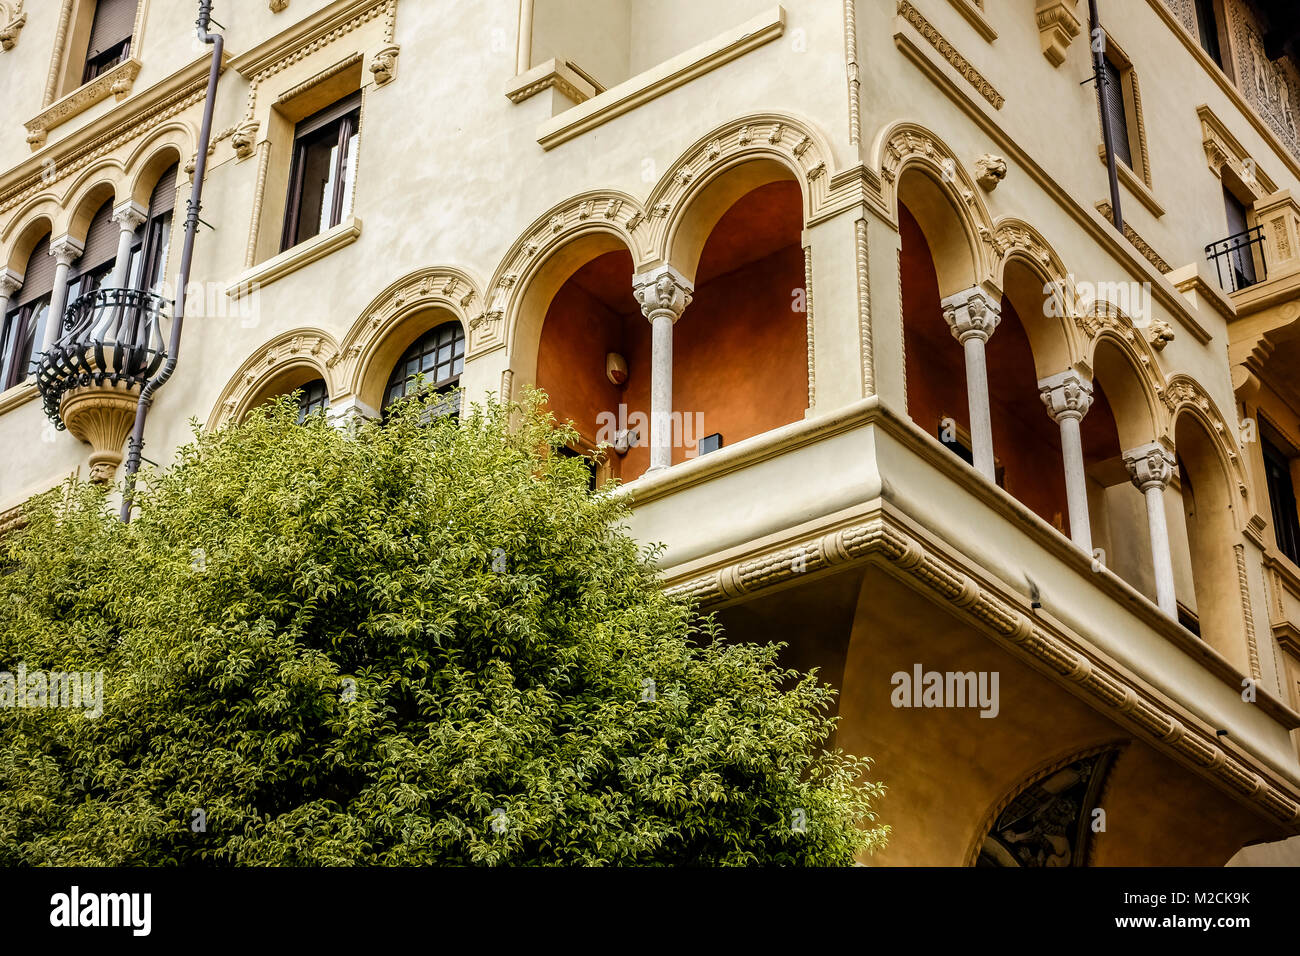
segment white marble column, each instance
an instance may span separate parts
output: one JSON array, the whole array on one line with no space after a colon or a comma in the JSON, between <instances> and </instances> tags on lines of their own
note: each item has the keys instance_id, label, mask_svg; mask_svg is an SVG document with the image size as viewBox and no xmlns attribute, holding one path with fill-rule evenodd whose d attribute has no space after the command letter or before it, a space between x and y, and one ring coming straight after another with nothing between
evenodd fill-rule
<instances>
[{"instance_id":1,"label":"white marble column","mask_svg":"<svg viewBox=\"0 0 1300 956\"><path fill-rule=\"evenodd\" d=\"M996 301L981 287L976 286L944 298L941 303L943 315L953 335L963 346L965 354L969 415L974 467L990 481L996 480L985 350L985 344L1000 322L1000 302Z\"/></svg>"},{"instance_id":2,"label":"white marble column","mask_svg":"<svg viewBox=\"0 0 1300 956\"><path fill-rule=\"evenodd\" d=\"M1081 420L1091 406L1093 399L1093 383L1072 369L1039 381L1040 394L1050 417L1058 423L1060 430L1071 538L1075 544L1087 553L1092 555L1092 543L1086 481L1081 436Z\"/></svg>"},{"instance_id":3,"label":"white marble column","mask_svg":"<svg viewBox=\"0 0 1300 956\"><path fill-rule=\"evenodd\" d=\"M0 322L2 322L8 309L9 299L22 287L24 276L10 269L6 268L0 271Z\"/></svg>"},{"instance_id":4,"label":"white marble column","mask_svg":"<svg viewBox=\"0 0 1300 956\"><path fill-rule=\"evenodd\" d=\"M675 268L666 264L634 278L634 293L652 327L650 444L650 472L670 467L672 462L673 414L672 382L673 366L673 327L692 298L693 287Z\"/></svg>"},{"instance_id":5,"label":"white marble column","mask_svg":"<svg viewBox=\"0 0 1300 956\"><path fill-rule=\"evenodd\" d=\"M1178 614L1170 542L1165 512L1164 491L1174 474L1176 460L1172 452L1160 442L1153 442L1122 453L1133 483L1145 496L1151 549L1156 582L1158 606L1172 619L1177 620Z\"/></svg>"},{"instance_id":6,"label":"white marble column","mask_svg":"<svg viewBox=\"0 0 1300 956\"><path fill-rule=\"evenodd\" d=\"M351 431L366 420L373 420L381 418L381 413L354 396L346 396L330 402L326 407L325 413L327 421L334 427L347 432Z\"/></svg>"},{"instance_id":7,"label":"white marble column","mask_svg":"<svg viewBox=\"0 0 1300 956\"><path fill-rule=\"evenodd\" d=\"M110 288L123 289L128 287L130 277L128 273L132 246L136 229L147 219L147 210L134 201L129 201L113 209L112 220L118 224L120 229L119 239L114 268L108 284Z\"/></svg>"},{"instance_id":8,"label":"white marble column","mask_svg":"<svg viewBox=\"0 0 1300 956\"><path fill-rule=\"evenodd\" d=\"M63 321L63 315L67 305L68 272L71 264L80 256L84 248L83 243L66 234L50 243L50 254L56 258L56 268L42 351L48 351L58 339L61 333Z\"/></svg>"}]
</instances>

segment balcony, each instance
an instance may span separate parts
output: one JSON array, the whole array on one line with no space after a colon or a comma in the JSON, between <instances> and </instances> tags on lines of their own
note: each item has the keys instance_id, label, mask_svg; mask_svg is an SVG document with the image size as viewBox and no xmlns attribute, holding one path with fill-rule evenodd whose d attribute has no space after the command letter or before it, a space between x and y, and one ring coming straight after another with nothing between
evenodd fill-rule
<instances>
[{"instance_id":1,"label":"balcony","mask_svg":"<svg viewBox=\"0 0 1300 956\"><path fill-rule=\"evenodd\" d=\"M1205 247L1206 259L1214 264L1220 286L1225 292L1235 293L1267 279L1267 269L1264 251L1264 236L1262 227L1257 226L1253 228L1214 242Z\"/></svg>"},{"instance_id":2,"label":"balcony","mask_svg":"<svg viewBox=\"0 0 1300 956\"><path fill-rule=\"evenodd\" d=\"M45 412L57 429L65 429L94 448L90 460L92 481L110 482L122 458L122 446L133 424L139 393L145 382L159 370L166 358L166 338L163 327L170 302L156 295L141 290L105 288L85 294L73 302L64 315L61 335L41 357L36 381L43 398Z\"/></svg>"}]
</instances>

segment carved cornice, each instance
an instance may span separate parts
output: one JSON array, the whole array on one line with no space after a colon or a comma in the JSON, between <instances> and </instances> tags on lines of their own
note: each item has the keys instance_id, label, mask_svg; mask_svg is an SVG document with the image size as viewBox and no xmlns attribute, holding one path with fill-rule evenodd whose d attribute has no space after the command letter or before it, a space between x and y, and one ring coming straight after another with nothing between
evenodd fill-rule
<instances>
[{"instance_id":1,"label":"carved cornice","mask_svg":"<svg viewBox=\"0 0 1300 956\"><path fill-rule=\"evenodd\" d=\"M1276 824L1300 833L1300 791L1292 784L1245 756L1224 749L1212 728L1157 694L1059 624L1031 614L1022 598L1009 596L920 537L902 518L882 510L862 517L840 528L773 548L697 576L671 581L666 591L709 607L849 564L873 564L935 598L988 635L1004 649L1050 675L1149 744L1179 760Z\"/></svg>"},{"instance_id":2,"label":"carved cornice","mask_svg":"<svg viewBox=\"0 0 1300 956\"><path fill-rule=\"evenodd\" d=\"M1040 36L1040 43L1043 54L1054 67L1058 67L1064 62L1069 45L1081 30L1081 21L1075 10L1077 0L1038 0L1035 15L1037 26Z\"/></svg>"},{"instance_id":3,"label":"carved cornice","mask_svg":"<svg viewBox=\"0 0 1300 956\"><path fill-rule=\"evenodd\" d=\"M898 16L910 24L942 57L996 109L1001 109L1006 99L993 86L912 4L909 0L898 0L897 9Z\"/></svg>"},{"instance_id":4,"label":"carved cornice","mask_svg":"<svg viewBox=\"0 0 1300 956\"><path fill-rule=\"evenodd\" d=\"M131 57L51 105L35 117L24 124L28 132L27 141L34 151L43 146L50 130L85 111L113 95L119 102L129 95L141 68L141 63L136 57Z\"/></svg>"},{"instance_id":5,"label":"carved cornice","mask_svg":"<svg viewBox=\"0 0 1300 956\"><path fill-rule=\"evenodd\" d=\"M231 64L243 77L255 85L260 83L379 17L385 18L383 38L386 43L394 43L396 0L337 0L234 59Z\"/></svg>"},{"instance_id":6,"label":"carved cornice","mask_svg":"<svg viewBox=\"0 0 1300 956\"><path fill-rule=\"evenodd\" d=\"M1125 221L1123 232L1125 237L1136 250L1162 274L1166 274L1172 271L1173 267L1165 260ZM1112 208L1109 201L1104 200L1096 202L1095 207L1108 222L1112 219Z\"/></svg>"},{"instance_id":7,"label":"carved cornice","mask_svg":"<svg viewBox=\"0 0 1300 956\"><path fill-rule=\"evenodd\" d=\"M123 144L140 137L203 99L210 65L210 56L200 56L193 63L164 80L133 96L122 106L79 129L0 176L0 213L6 212L25 202L40 192L78 172Z\"/></svg>"},{"instance_id":8,"label":"carved cornice","mask_svg":"<svg viewBox=\"0 0 1300 956\"><path fill-rule=\"evenodd\" d=\"M1240 180L1259 198L1278 192L1276 184L1256 163L1242 144L1228 130L1224 124L1207 105L1203 104L1197 108L1197 114L1200 119L1207 164L1216 177L1222 176L1222 166L1228 165Z\"/></svg>"},{"instance_id":9,"label":"carved cornice","mask_svg":"<svg viewBox=\"0 0 1300 956\"><path fill-rule=\"evenodd\" d=\"M506 91L507 97L514 103L518 104L552 87L575 103L581 103L602 92L562 61L552 59L533 68L512 80Z\"/></svg>"}]
</instances>

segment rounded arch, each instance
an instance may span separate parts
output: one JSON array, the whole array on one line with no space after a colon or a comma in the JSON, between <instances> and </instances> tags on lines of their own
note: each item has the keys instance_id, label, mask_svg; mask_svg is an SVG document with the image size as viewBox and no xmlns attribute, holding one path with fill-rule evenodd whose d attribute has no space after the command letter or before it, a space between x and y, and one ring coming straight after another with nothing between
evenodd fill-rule
<instances>
[{"instance_id":1,"label":"rounded arch","mask_svg":"<svg viewBox=\"0 0 1300 956\"><path fill-rule=\"evenodd\" d=\"M64 203L64 218L59 226L58 235L67 235L76 240L84 242L92 219L96 213L106 202L114 203L125 194L121 181L120 168L117 175L110 177L102 177L103 169L99 170L101 177L90 181L89 185L74 192L71 189L67 195L76 197Z\"/></svg>"},{"instance_id":2,"label":"rounded arch","mask_svg":"<svg viewBox=\"0 0 1300 956\"><path fill-rule=\"evenodd\" d=\"M467 322L467 313L483 299L478 284L464 271L449 267L437 267L414 271L392 283L371 301L341 343L335 371L338 395L352 395L375 411L380 410L386 385L393 367L408 346L429 329L448 321L458 321L469 332L482 322L482 313Z\"/></svg>"},{"instance_id":3,"label":"rounded arch","mask_svg":"<svg viewBox=\"0 0 1300 956\"><path fill-rule=\"evenodd\" d=\"M979 866L982 853L991 850L990 857L1009 857L1003 865L1022 866L1002 845L988 846L988 842L1001 818L1020 798L1047 781L1060 781L1061 790L1054 786L1042 788L1050 795L1067 794L1073 790L1083 796L1073 821L1074 829L1066 838L1071 838L1067 860L1054 864L1060 866L1087 866L1091 863L1094 845L1090 828L1085 825L1091 821L1087 811L1101 806L1111 770L1130 742L1126 739L1114 739L1067 753L1038 764L1030 770L987 811L974 833L966 854L965 865L971 867Z\"/></svg>"},{"instance_id":4,"label":"rounded arch","mask_svg":"<svg viewBox=\"0 0 1300 956\"><path fill-rule=\"evenodd\" d=\"M280 334L263 345L246 360L224 388L209 417L206 427L211 430L243 419L250 410L274 396L287 393L316 378L324 379L331 400L337 395L335 367L340 348L330 333L314 328L298 328Z\"/></svg>"},{"instance_id":5,"label":"rounded arch","mask_svg":"<svg viewBox=\"0 0 1300 956\"><path fill-rule=\"evenodd\" d=\"M651 260L641 266L667 261L693 283L701 250L717 223L738 199L764 185L785 179L797 183L801 191L805 224L825 207L833 172L830 147L813 125L789 115L770 113L750 115L731 121L697 140L667 171L654 188L647 202L650 218Z\"/></svg>"},{"instance_id":6,"label":"rounded arch","mask_svg":"<svg viewBox=\"0 0 1300 956\"><path fill-rule=\"evenodd\" d=\"M623 193L608 191L586 192L547 211L527 228L509 251L491 280L483 311L470 322L468 352L469 357L503 343L507 346L508 365L514 372L516 385L531 383L535 379L537 350L547 307L557 291L579 268L600 255L621 249L628 251L635 263L644 257L646 247L637 237L645 218L640 203Z\"/></svg>"},{"instance_id":7,"label":"rounded arch","mask_svg":"<svg viewBox=\"0 0 1300 956\"><path fill-rule=\"evenodd\" d=\"M1005 218L998 221L993 240L997 258L987 280L1002 289L1023 320L1034 351L1036 371L1041 379L1073 367L1083 359L1086 348L1079 329L1070 318L1069 274L1059 257L1042 236L1032 227L1018 219Z\"/></svg>"},{"instance_id":8,"label":"rounded arch","mask_svg":"<svg viewBox=\"0 0 1300 956\"><path fill-rule=\"evenodd\" d=\"M38 214L26 219L21 227L17 227L12 237L6 237L7 250L4 265L14 273L24 274L30 258L38 243L43 239L48 241L52 234L54 223L53 214L54 210L45 210Z\"/></svg>"},{"instance_id":9,"label":"rounded arch","mask_svg":"<svg viewBox=\"0 0 1300 956\"><path fill-rule=\"evenodd\" d=\"M941 298L971 287L994 273L993 222L974 182L953 151L931 131L915 123L901 122L882 130L876 144L882 195L888 213L897 221L899 203L905 205L921 227L936 263ZM959 229L951 228L955 220Z\"/></svg>"},{"instance_id":10,"label":"rounded arch","mask_svg":"<svg viewBox=\"0 0 1300 956\"><path fill-rule=\"evenodd\" d=\"M157 140L151 140L147 148L143 146L127 164L129 186L128 197L142 207L147 207L153 191L163 173L172 166L179 167L183 160L183 146L175 142L167 142L159 144Z\"/></svg>"},{"instance_id":11,"label":"rounded arch","mask_svg":"<svg viewBox=\"0 0 1300 956\"><path fill-rule=\"evenodd\" d=\"M1257 650L1247 647L1235 544L1239 539L1243 503L1236 489L1234 470L1222 452L1221 444L1214 436L1213 420L1194 404L1183 404L1173 412L1170 429L1175 441L1192 585L1199 636L1243 673L1258 676Z\"/></svg>"},{"instance_id":12,"label":"rounded arch","mask_svg":"<svg viewBox=\"0 0 1300 956\"><path fill-rule=\"evenodd\" d=\"M1165 434L1176 442L1176 427L1179 417L1184 414L1194 416L1199 422L1212 444L1226 480L1231 488L1235 488L1234 502L1241 501L1244 507L1235 509L1239 518L1237 530L1245 530L1245 523L1253 512L1249 483L1246 477L1245 465L1234 437L1235 431L1199 382L1184 373L1172 376L1160 394L1168 414Z\"/></svg>"},{"instance_id":13,"label":"rounded arch","mask_svg":"<svg viewBox=\"0 0 1300 956\"><path fill-rule=\"evenodd\" d=\"M1104 330L1092 340L1088 364L1092 368L1095 382L1106 394L1114 417L1121 450L1126 451L1156 440L1164 431L1160 415L1157 387L1140 353L1126 336L1114 330Z\"/></svg>"}]
</instances>

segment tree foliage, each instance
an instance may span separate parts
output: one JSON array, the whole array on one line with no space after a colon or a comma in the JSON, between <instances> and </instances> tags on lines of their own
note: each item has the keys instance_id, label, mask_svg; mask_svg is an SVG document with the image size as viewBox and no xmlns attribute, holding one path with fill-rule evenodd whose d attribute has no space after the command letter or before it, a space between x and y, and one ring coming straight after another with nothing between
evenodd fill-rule
<instances>
[{"instance_id":1,"label":"tree foliage","mask_svg":"<svg viewBox=\"0 0 1300 956\"><path fill-rule=\"evenodd\" d=\"M103 490L75 482L26 505L27 526L0 543L0 670L103 672L103 713L24 707L0 709L0 865L846 864L887 837L872 808L882 788L866 780L869 761L826 749L833 692L813 676L780 669L776 647L723 641L714 623L662 593L652 561L621 528L627 505L615 492L589 492L584 462L554 454L574 436L542 411L543 395L531 392L521 404L474 406L462 418L428 423L428 405L414 399L378 422L340 431L316 414L300 425L288 399L256 412L245 423L196 437L168 470L146 474L132 524L118 523Z\"/></svg>"}]
</instances>

